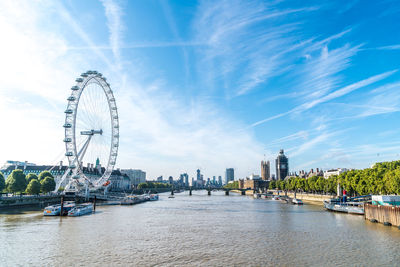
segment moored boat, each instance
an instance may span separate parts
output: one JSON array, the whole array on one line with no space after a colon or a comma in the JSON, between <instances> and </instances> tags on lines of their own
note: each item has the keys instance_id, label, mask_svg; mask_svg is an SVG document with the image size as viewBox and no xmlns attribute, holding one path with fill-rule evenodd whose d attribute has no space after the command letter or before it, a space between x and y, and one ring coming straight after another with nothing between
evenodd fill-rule
<instances>
[{"instance_id":1,"label":"moored boat","mask_svg":"<svg viewBox=\"0 0 400 267\"><path fill-rule=\"evenodd\" d=\"M120 204L123 205L132 205L138 202L138 197L136 196L134 196L130 195L132 196L127 196L122 200Z\"/></svg>"},{"instance_id":2,"label":"moored boat","mask_svg":"<svg viewBox=\"0 0 400 267\"><path fill-rule=\"evenodd\" d=\"M45 207L43 215L46 216L63 216L67 215L70 210L75 207L75 203L73 202L65 202L63 205L63 211L61 215L61 204L52 205L47 207Z\"/></svg>"},{"instance_id":3,"label":"moored boat","mask_svg":"<svg viewBox=\"0 0 400 267\"><path fill-rule=\"evenodd\" d=\"M132 205L134 204L134 200L131 198L125 198L119 203L122 205Z\"/></svg>"},{"instance_id":4,"label":"moored boat","mask_svg":"<svg viewBox=\"0 0 400 267\"><path fill-rule=\"evenodd\" d=\"M59 216L60 214L61 209L61 205L59 204L57 205L53 205L45 207L43 215L46 216Z\"/></svg>"},{"instance_id":5,"label":"moored boat","mask_svg":"<svg viewBox=\"0 0 400 267\"><path fill-rule=\"evenodd\" d=\"M292 204L297 205L303 205L303 204L302 200L295 198L293 199L292 200Z\"/></svg>"},{"instance_id":6,"label":"moored boat","mask_svg":"<svg viewBox=\"0 0 400 267\"><path fill-rule=\"evenodd\" d=\"M363 215L364 213L364 203L371 200L371 195L367 195L365 196L354 197L352 198L346 199L345 197L341 198L332 199L326 200L324 200L324 206L327 210L341 212L349 213L354 214L358 214Z\"/></svg>"},{"instance_id":7,"label":"moored boat","mask_svg":"<svg viewBox=\"0 0 400 267\"><path fill-rule=\"evenodd\" d=\"M149 201L150 200L151 201L155 201L159 200L159 198L158 194L151 194L150 197Z\"/></svg>"},{"instance_id":8,"label":"moored boat","mask_svg":"<svg viewBox=\"0 0 400 267\"><path fill-rule=\"evenodd\" d=\"M324 200L324 207L328 210L332 211L350 213L363 215L364 213L364 203L360 202L337 202L326 200Z\"/></svg>"},{"instance_id":9,"label":"moored boat","mask_svg":"<svg viewBox=\"0 0 400 267\"><path fill-rule=\"evenodd\" d=\"M75 207L68 212L68 216L74 216L72 217L85 215L87 214L91 214L93 211L93 204L91 203L85 203L77 205Z\"/></svg>"}]
</instances>

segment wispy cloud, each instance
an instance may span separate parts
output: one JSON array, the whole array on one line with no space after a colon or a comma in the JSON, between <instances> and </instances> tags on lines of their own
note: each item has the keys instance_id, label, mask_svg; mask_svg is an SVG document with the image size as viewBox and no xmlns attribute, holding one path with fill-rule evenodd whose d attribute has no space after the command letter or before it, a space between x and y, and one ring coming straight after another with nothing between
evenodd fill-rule
<instances>
[{"instance_id":1,"label":"wispy cloud","mask_svg":"<svg viewBox=\"0 0 400 267\"><path fill-rule=\"evenodd\" d=\"M57 3L56 5L56 9L59 14L60 14L62 19L65 20L72 29L91 49L96 55L106 63L109 68L110 69L114 69L114 67L109 60L100 49L98 49L96 44L92 40L86 31L84 31L77 21L62 4L63 3Z\"/></svg>"},{"instance_id":2,"label":"wispy cloud","mask_svg":"<svg viewBox=\"0 0 400 267\"><path fill-rule=\"evenodd\" d=\"M170 7L167 1L164 0L160 2L166 19L170 29L175 39L178 43L182 43L178 29ZM189 59L188 52L185 45L181 46L180 46L182 50L184 66L186 77L186 79L188 79L189 73Z\"/></svg>"},{"instance_id":3,"label":"wispy cloud","mask_svg":"<svg viewBox=\"0 0 400 267\"><path fill-rule=\"evenodd\" d=\"M302 14L316 10L315 6L296 9L279 9L272 4L263 4L252 1L221 1L219 2L202 2L194 26L196 33L196 40L209 43L209 47L203 50L205 56L203 70L210 71L209 65L215 66L212 79L221 80L227 92L228 97L243 95L272 78L281 74L287 70L285 66L290 66L287 55L293 52L293 47L302 42L300 38L292 34L298 27L297 23L282 22L281 18L286 18L292 14ZM259 26L262 21L263 27Z\"/></svg>"},{"instance_id":4,"label":"wispy cloud","mask_svg":"<svg viewBox=\"0 0 400 267\"><path fill-rule=\"evenodd\" d=\"M276 139L268 143L268 146L271 146L279 144L286 143L290 141L301 139L305 140L309 136L309 132L307 131L302 130L293 134Z\"/></svg>"},{"instance_id":5,"label":"wispy cloud","mask_svg":"<svg viewBox=\"0 0 400 267\"><path fill-rule=\"evenodd\" d=\"M105 13L107 20L107 25L110 33L109 40L118 68L121 69L121 54L120 49L121 41L122 37L121 36L124 28L121 18L123 14L122 10L119 4L112 0L101 0L102 3L105 9Z\"/></svg>"},{"instance_id":6,"label":"wispy cloud","mask_svg":"<svg viewBox=\"0 0 400 267\"><path fill-rule=\"evenodd\" d=\"M374 48L374 49L381 50L400 50L400 45L389 45L387 46L383 46Z\"/></svg>"},{"instance_id":7,"label":"wispy cloud","mask_svg":"<svg viewBox=\"0 0 400 267\"><path fill-rule=\"evenodd\" d=\"M205 43L201 43L189 41L168 41L164 42L156 41L150 41L146 42L139 42L124 44L120 44L118 48L119 50L128 49L152 48L159 48L180 47L205 47L208 45ZM94 48L96 49L103 50L113 50L113 47L108 45L98 45L96 46L68 46L64 48L67 50L90 50ZM47 47L42 48L47 50Z\"/></svg>"},{"instance_id":8,"label":"wispy cloud","mask_svg":"<svg viewBox=\"0 0 400 267\"><path fill-rule=\"evenodd\" d=\"M372 76L368 78L344 87L326 95L319 98L313 101L306 102L286 112L272 116L262 120L256 122L250 125L253 127L272 120L297 112L297 113L305 111L310 109L318 105L332 100L341 97L354 91L358 89L362 88L386 78L398 71L397 70L389 71L384 73Z\"/></svg>"},{"instance_id":9,"label":"wispy cloud","mask_svg":"<svg viewBox=\"0 0 400 267\"><path fill-rule=\"evenodd\" d=\"M312 57L307 61L303 69L299 73L302 80L296 91L301 92L306 100L319 98L332 90L338 86L342 80L338 74L349 66L350 62L350 58L356 54L359 48L359 46L352 47L347 45L329 51L328 46L324 45L320 51L320 55L314 58Z\"/></svg>"},{"instance_id":10,"label":"wispy cloud","mask_svg":"<svg viewBox=\"0 0 400 267\"><path fill-rule=\"evenodd\" d=\"M326 141L330 138L337 134L336 132L328 133L324 132L324 133L319 134L315 137L305 142L298 147L290 150L292 151L290 154L291 157L295 157L301 155L307 151L322 143Z\"/></svg>"}]
</instances>

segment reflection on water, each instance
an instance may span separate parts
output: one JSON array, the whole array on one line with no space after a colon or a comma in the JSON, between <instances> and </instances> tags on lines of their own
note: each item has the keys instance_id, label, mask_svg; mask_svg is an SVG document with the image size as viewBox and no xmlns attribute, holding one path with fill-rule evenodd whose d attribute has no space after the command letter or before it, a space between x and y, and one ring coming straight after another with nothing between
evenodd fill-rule
<instances>
[{"instance_id":1,"label":"reflection on water","mask_svg":"<svg viewBox=\"0 0 400 267\"><path fill-rule=\"evenodd\" d=\"M204 265L211 266L272 266L392 266L398 264L400 257L400 231L393 227L389 227L364 221L362 216L341 214L324 211L321 206L306 205L302 206L294 206L275 201L233 195L225 196L223 192L212 192L213 196L207 196L205 191L188 196L188 192L177 194L170 200L167 195L161 195L159 202L149 202L133 206L99 206L93 215L73 218L67 217L42 217L42 211L25 209L12 214L3 211L0 215L0 249L1 265L61 265L68 266L91 265L194 266Z\"/></svg>"}]
</instances>

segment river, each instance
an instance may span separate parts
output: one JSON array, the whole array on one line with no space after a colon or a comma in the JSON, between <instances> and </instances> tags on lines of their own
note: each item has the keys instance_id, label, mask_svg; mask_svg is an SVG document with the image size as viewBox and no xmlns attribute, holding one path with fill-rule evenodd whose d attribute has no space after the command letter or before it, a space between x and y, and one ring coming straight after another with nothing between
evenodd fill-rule
<instances>
[{"instance_id":1,"label":"river","mask_svg":"<svg viewBox=\"0 0 400 267\"><path fill-rule=\"evenodd\" d=\"M192 197L186 192L176 194L174 198L168 198L168 194L161 194L158 202L148 202L132 206L98 206L95 214L81 217L43 217L41 211L33 210L0 211L0 266L26 265L39 266L216 266L395 266L400 264L400 230L366 221L362 216L341 214L324 211L321 206L314 205L294 206L275 201L236 195L225 196L223 192L212 192L212 196L207 196L206 191L194 191Z\"/></svg>"}]
</instances>

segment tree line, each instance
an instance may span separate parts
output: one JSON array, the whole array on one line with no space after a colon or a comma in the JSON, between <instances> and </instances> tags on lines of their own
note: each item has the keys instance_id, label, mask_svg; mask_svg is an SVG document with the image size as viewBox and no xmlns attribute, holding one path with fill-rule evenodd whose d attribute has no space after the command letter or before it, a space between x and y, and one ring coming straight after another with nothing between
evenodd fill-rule
<instances>
[{"instance_id":1,"label":"tree line","mask_svg":"<svg viewBox=\"0 0 400 267\"><path fill-rule=\"evenodd\" d=\"M378 194L400 194L400 161L394 161L390 162L383 162L374 164L371 168L360 170L353 170L343 173L338 176L338 180L341 186L348 191L348 195L355 195Z\"/></svg>"},{"instance_id":2,"label":"tree line","mask_svg":"<svg viewBox=\"0 0 400 267\"><path fill-rule=\"evenodd\" d=\"M223 187L223 188L232 189L238 189L239 187L239 183L238 181L234 181L231 183L229 183L224 186Z\"/></svg>"},{"instance_id":3,"label":"tree line","mask_svg":"<svg viewBox=\"0 0 400 267\"><path fill-rule=\"evenodd\" d=\"M5 179L3 174L0 171L0 192L13 193L24 193L32 195L36 195L40 193L47 193L55 190L56 185L55 180L52 174L48 171L44 171L39 174L39 176L33 173L30 173L26 176L21 169L16 169L11 172L11 174Z\"/></svg>"},{"instance_id":4,"label":"tree line","mask_svg":"<svg viewBox=\"0 0 400 267\"><path fill-rule=\"evenodd\" d=\"M271 181L269 185L269 189L288 190L294 191L295 190L302 192L313 193L336 193L337 187L337 176L332 176L327 179L317 176L313 176L309 178L291 177L287 180L283 180Z\"/></svg>"},{"instance_id":5,"label":"tree line","mask_svg":"<svg viewBox=\"0 0 400 267\"><path fill-rule=\"evenodd\" d=\"M400 195L400 161L388 162L376 163L370 168L359 170L352 170L342 173L339 175L333 175L327 179L315 176L309 178L291 177L285 180L277 181L271 181L269 185L269 189L288 190L305 192L310 193L337 193L337 184L339 183L342 189L347 190L347 195L354 196L372 194L395 194Z\"/></svg>"},{"instance_id":6,"label":"tree line","mask_svg":"<svg viewBox=\"0 0 400 267\"><path fill-rule=\"evenodd\" d=\"M170 188L171 186L171 185L166 183L152 182L143 182L145 183L141 183L138 185L138 189L142 189L155 188Z\"/></svg>"}]
</instances>

